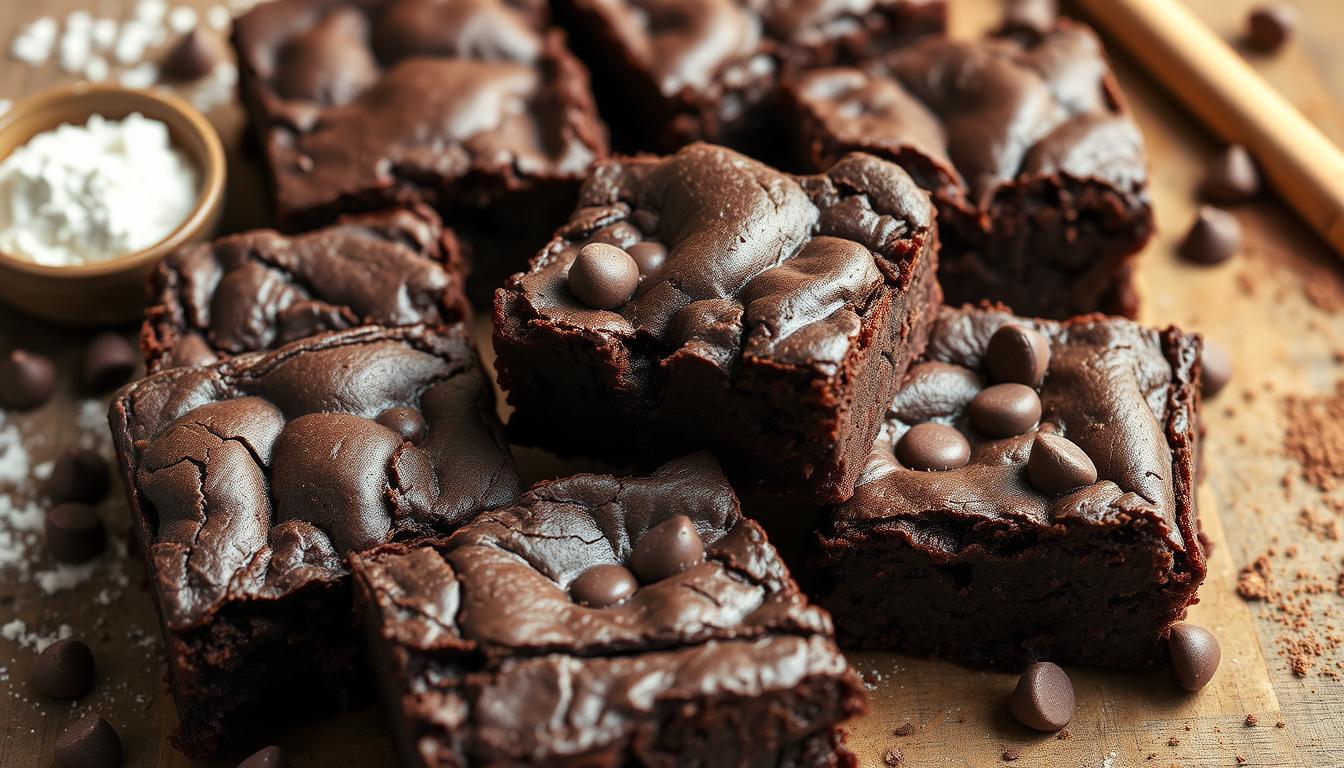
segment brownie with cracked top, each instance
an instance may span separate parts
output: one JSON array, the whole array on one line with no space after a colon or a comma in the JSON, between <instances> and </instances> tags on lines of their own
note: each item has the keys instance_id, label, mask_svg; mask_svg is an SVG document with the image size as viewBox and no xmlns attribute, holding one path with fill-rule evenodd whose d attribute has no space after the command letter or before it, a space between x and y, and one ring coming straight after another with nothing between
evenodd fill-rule
<instances>
[{"instance_id":1,"label":"brownie with cracked top","mask_svg":"<svg viewBox=\"0 0 1344 768\"><path fill-rule=\"evenodd\" d=\"M992 307L941 309L922 359L910 368L852 499L831 509L820 537L818 600L833 613L841 641L858 647L895 649L1017 669L1034 659L1115 667L1145 667L1165 658L1165 640L1173 623L1182 619L1207 571L1199 536L1195 494L1201 341L1176 329L1154 330L1120 318L1091 315L1060 322L1024 319Z\"/></svg>"},{"instance_id":2,"label":"brownie with cracked top","mask_svg":"<svg viewBox=\"0 0 1344 768\"><path fill-rule=\"evenodd\" d=\"M595 87L605 116L612 122L616 145L624 151L647 150L672 151L689 142L702 140L730 145L756 154L772 143L776 127L775 92L782 73L805 66L852 62L946 27L946 0L859 0L855 2L772 0L562 0L557 6L593 70Z\"/></svg>"},{"instance_id":3,"label":"brownie with cracked top","mask_svg":"<svg viewBox=\"0 0 1344 768\"><path fill-rule=\"evenodd\" d=\"M840 723L866 710L860 683L835 644L828 615L808 603L758 525L741 514L736 497L712 457L703 453L672 461L647 477L580 475L538 484L511 505L484 513L446 539L418 545L391 544L353 557L357 595L402 764L427 768L482 766L688 765L775 768L853 766L854 758L842 745Z\"/></svg>"},{"instance_id":4,"label":"brownie with cracked top","mask_svg":"<svg viewBox=\"0 0 1344 768\"><path fill-rule=\"evenodd\" d=\"M225 236L211 243L187 245L163 259L153 273L154 303L147 308L140 339L150 373L178 366L205 364L246 352L270 349L317 333L364 325L450 325L469 318L456 240L429 208L416 208L345 217L334 225L292 237L268 229Z\"/></svg>"},{"instance_id":5,"label":"brownie with cracked top","mask_svg":"<svg viewBox=\"0 0 1344 768\"><path fill-rule=\"evenodd\" d=\"M1047 33L994 36L976 42L932 37L888 54L866 68L817 68L789 81L784 99L799 136L796 149L805 165L821 169L851 150L870 152L899 162L936 200L942 246L939 277L949 304L987 300L1005 303L1022 315L1062 318L1095 310L1134 317L1138 299L1131 284L1132 260L1154 231L1142 138L1129 114L1096 34L1080 24L1064 21Z\"/></svg>"},{"instance_id":6,"label":"brownie with cracked top","mask_svg":"<svg viewBox=\"0 0 1344 768\"><path fill-rule=\"evenodd\" d=\"M234 22L233 42L239 57L242 95L266 158L281 227L292 230L329 222L337 215L423 201L437 208L468 244L474 269L491 288L519 265L509 255L533 251L572 208L575 190L592 161L606 154L606 137L591 96L586 68L567 50L562 31L549 25L545 0L278 0L260 5Z\"/></svg>"},{"instance_id":7,"label":"brownie with cracked top","mask_svg":"<svg viewBox=\"0 0 1344 768\"><path fill-rule=\"evenodd\" d=\"M211 754L224 744L260 740L267 728L296 716L330 710L360 678L358 633L352 609L347 556L386 542L449 532L479 510L511 501L521 489L494 408L493 394L464 329L366 327L318 335L269 352L245 354L208 366L167 370L124 387L112 401L109 417L140 548L147 561L148 577L159 611L179 723L174 742L190 756Z\"/></svg>"},{"instance_id":8,"label":"brownie with cracked top","mask_svg":"<svg viewBox=\"0 0 1344 768\"><path fill-rule=\"evenodd\" d=\"M617 159L599 164L581 192L580 208L524 273L513 276L496 295L494 337L498 378L514 409L509 428L517 440L563 453L591 455L611 462L651 464L704 447L714 449L736 483L828 502L848 498L900 375L923 346L930 317L940 295L934 278L936 238L928 196L896 165L863 154L845 157L823 175L792 177L726 149L697 143L668 158Z\"/></svg>"}]
</instances>

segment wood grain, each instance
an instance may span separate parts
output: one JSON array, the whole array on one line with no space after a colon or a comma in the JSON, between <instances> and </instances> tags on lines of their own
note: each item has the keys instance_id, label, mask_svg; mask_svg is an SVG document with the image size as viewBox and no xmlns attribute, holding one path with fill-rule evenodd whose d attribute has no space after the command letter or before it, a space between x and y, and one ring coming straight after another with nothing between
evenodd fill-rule
<instances>
[{"instance_id":1,"label":"wood grain","mask_svg":"<svg viewBox=\"0 0 1344 768\"><path fill-rule=\"evenodd\" d=\"M853 726L851 741L864 766L881 766L886 749L899 749L911 767L1001 765L1004 750L1019 750L1021 766L1232 766L1238 756L1257 766L1344 766L1344 684L1321 676L1295 677L1280 652L1273 605L1244 603L1234 592L1237 570L1274 541L1298 545L1301 566L1327 574L1344 562L1344 544L1309 535L1296 521L1300 508L1324 508L1326 496L1295 479L1298 468L1282 453L1282 396L1329 394L1343 371L1335 358L1344 345L1344 279L1322 244L1278 202L1269 199L1237 210L1249 238L1245 255L1227 266L1206 269L1181 263L1172 252L1194 213L1193 191L1204 163L1219 146L1124 55L1116 53L1117 66L1148 143L1160 233L1142 258L1139 276L1145 321L1202 331L1233 350L1237 378L1220 399L1207 405L1206 481L1201 493L1201 512L1217 550L1193 620L1216 630L1224 646L1224 665L1214 683L1196 696L1184 695L1159 672L1139 676L1072 670L1081 702L1067 741L1030 734L1004 716L1001 701L1014 683L1012 676L974 671L939 662L882 654L857 655L853 661L872 679L873 715ZM165 742L176 718L164 688L157 624L136 555L106 558L88 582L50 596L9 572L0 572L0 626L16 618L43 634L64 623L92 643L100 664L99 690L76 705L55 705L33 699L25 682L32 651L0 638L0 767L46 765L57 733L86 711L104 714L123 734L130 766L234 765L236 760L192 764ZM1277 57L1252 59L1252 64L1337 142L1344 140L1344 48L1344 5L1335 0L1296 0L1303 17L1301 40ZM283 740L298 766L390 766L384 727L371 708L289 734ZM211 115L234 154L226 228L235 229L260 223L258 171L240 139L241 118L232 107ZM81 435L76 414L85 400L68 388L52 403L34 414L6 417L30 442L35 463L47 460ZM0 334L6 344L20 344L52 353L65 371L74 371L82 334L48 327L0 307ZM0 43L6 44L20 25L40 14L58 15L80 6L113 15L131 6L130 0L0 0ZM0 64L0 99L11 99L64 79L52 65L36 70L4 59ZM1234 40L1251 0L1192 0L1189 5L1221 34ZM964 35L994 23L997 0L953 0L955 30ZM532 479L576 468L533 451L519 451L524 472ZM124 503L116 496L100 508L114 532L129 527ZM1344 608L1344 598L1330 593L1319 597L1322 608ZM0 488L0 494L24 496L32 490ZM1243 725L1247 713L1258 716L1257 728ZM106 606L93 598L106 588ZM894 735L907 722L910 735Z\"/></svg>"}]
</instances>

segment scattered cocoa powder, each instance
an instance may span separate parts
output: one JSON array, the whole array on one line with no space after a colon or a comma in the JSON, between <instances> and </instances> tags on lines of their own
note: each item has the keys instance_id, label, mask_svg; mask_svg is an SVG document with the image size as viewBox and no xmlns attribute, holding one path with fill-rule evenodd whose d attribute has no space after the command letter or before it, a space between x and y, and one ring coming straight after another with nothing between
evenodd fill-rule
<instances>
[{"instance_id":1,"label":"scattered cocoa powder","mask_svg":"<svg viewBox=\"0 0 1344 768\"><path fill-rule=\"evenodd\" d=\"M1240 754L1237 754L1235 757L1236 765L1243 765L1247 763L1247 758Z\"/></svg>"},{"instance_id":2,"label":"scattered cocoa powder","mask_svg":"<svg viewBox=\"0 0 1344 768\"><path fill-rule=\"evenodd\" d=\"M1275 644L1295 677L1306 677L1316 670L1320 676L1339 680L1344 664L1344 635L1334 622L1336 608L1314 598L1329 595L1344 595L1344 575L1328 557L1325 561L1332 571L1326 576L1308 567L1312 561L1298 559L1301 550L1291 545L1281 552L1272 547L1241 569L1235 589L1245 600L1263 603L1269 619L1280 627ZM1296 564L1290 570L1283 562L1275 563L1276 558L1280 561L1295 560Z\"/></svg>"},{"instance_id":3,"label":"scattered cocoa powder","mask_svg":"<svg viewBox=\"0 0 1344 768\"><path fill-rule=\"evenodd\" d=\"M1284 438L1284 451L1300 465L1302 477L1322 491L1334 490L1344 478L1344 380L1336 382L1335 393L1323 396L1308 396L1289 395L1282 399L1287 422Z\"/></svg>"},{"instance_id":4,"label":"scattered cocoa powder","mask_svg":"<svg viewBox=\"0 0 1344 768\"><path fill-rule=\"evenodd\" d=\"M906 737L910 735L914 732L914 724L907 722L893 730L894 735L901 737Z\"/></svg>"},{"instance_id":5,"label":"scattered cocoa powder","mask_svg":"<svg viewBox=\"0 0 1344 768\"><path fill-rule=\"evenodd\" d=\"M1167 742L1168 746L1174 747L1179 746L1181 742L1179 738L1175 737L1170 737Z\"/></svg>"},{"instance_id":6,"label":"scattered cocoa powder","mask_svg":"<svg viewBox=\"0 0 1344 768\"><path fill-rule=\"evenodd\" d=\"M1016 748L1008 748L1003 751L1001 757L1003 762L1011 762L1020 759L1021 755L1020 751Z\"/></svg>"}]
</instances>

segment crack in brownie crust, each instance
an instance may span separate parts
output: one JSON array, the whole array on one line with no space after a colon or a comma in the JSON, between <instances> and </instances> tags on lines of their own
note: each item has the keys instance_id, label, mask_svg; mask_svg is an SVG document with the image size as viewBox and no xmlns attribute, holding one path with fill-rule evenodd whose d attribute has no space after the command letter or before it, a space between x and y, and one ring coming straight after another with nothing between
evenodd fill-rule
<instances>
[{"instance_id":1,"label":"crack in brownie crust","mask_svg":"<svg viewBox=\"0 0 1344 768\"><path fill-rule=\"evenodd\" d=\"M1099 310L1134 317L1138 303L1130 282L1132 256L1148 241L1153 228L1142 139L1125 106L1098 39L1083 25L1065 21L1044 36L992 37L976 42L931 38L892 52L867 68L825 68L808 71L786 85L786 100L799 125L802 160L812 168L824 168L848 151L865 151L897 161L936 199L942 243L939 277L950 304L988 299L1003 302L1024 316L1064 317Z\"/></svg>"},{"instance_id":2,"label":"crack in brownie crust","mask_svg":"<svg viewBox=\"0 0 1344 768\"><path fill-rule=\"evenodd\" d=\"M360 602L398 744L406 764L431 767L511 764L520 766L637 765L770 766L852 766L852 756L842 749L837 725L865 709L859 682L834 644L827 615L808 604L756 524L741 515L734 493L708 453L667 464L650 477L577 476L539 484L512 505L485 513L447 539L417 546L394 544L359 555L353 563ZM614 571L630 582L617 601L599 607L587 602L584 580L594 573ZM654 574L649 563L659 566L688 539L695 556ZM648 542L678 523L686 528L683 538L651 547Z\"/></svg>"},{"instance_id":3,"label":"crack in brownie crust","mask_svg":"<svg viewBox=\"0 0 1344 768\"><path fill-rule=\"evenodd\" d=\"M841 640L852 645L942 655L978 664L1018 667L1034 659L1117 667L1147 666L1162 658L1169 626L1183 617L1205 575L1205 557L1196 536L1195 480L1200 340L1175 330L1153 331L1122 319L1093 315L1062 322L1024 320L993 308L944 308L931 332L926 355L909 371L852 499L834 508L820 540L819 569L824 572L821 604L833 612ZM1039 425L1014 427L1010 437L986 438L984 430L1002 426L985 407L1002 386L986 371L986 350L999 328L1011 324L1036 330L1048 342L1049 366L1038 392ZM917 439L914 429L970 442L946 471L918 471L905 466L903 457L930 455L936 441ZM1022 403L1035 398L1022 386Z\"/></svg>"},{"instance_id":4,"label":"crack in brownie crust","mask_svg":"<svg viewBox=\"0 0 1344 768\"><path fill-rule=\"evenodd\" d=\"M619 463L652 462L711 446L738 481L770 490L837 502L849 496L897 379L924 344L927 319L939 295L933 276L937 240L926 195L896 166L869 156L845 157L824 175L794 178L723 148L695 144L666 159L642 158L601 163L582 191L580 209L524 273L513 276L496 295L494 341L500 382L515 410L509 427L517 439L564 453L588 454ZM632 296L613 310L592 309L571 292L567 278L579 251L596 242L636 252L652 247L666 256L644 274Z\"/></svg>"},{"instance_id":5,"label":"crack in brownie crust","mask_svg":"<svg viewBox=\"0 0 1344 768\"><path fill-rule=\"evenodd\" d=\"M169 677L181 720L175 741L189 755L209 754L233 737L251 738L272 720L339 704L356 666L357 648L346 556L391 540L447 532L478 510L511 500L519 490L508 448L494 413L493 397L464 330L369 327L317 336L270 352L242 355L207 367L173 369L127 386L114 398L109 415L138 536L161 617L169 660Z\"/></svg>"},{"instance_id":6,"label":"crack in brownie crust","mask_svg":"<svg viewBox=\"0 0 1344 768\"><path fill-rule=\"evenodd\" d=\"M167 256L154 271L154 292L158 301L147 309L140 339L150 373L178 366L206 364L245 352L265 350L315 334L362 325L451 325L469 317L456 241L429 209L419 208L343 218L337 225L291 237L266 229L223 237L211 243L187 246Z\"/></svg>"}]
</instances>

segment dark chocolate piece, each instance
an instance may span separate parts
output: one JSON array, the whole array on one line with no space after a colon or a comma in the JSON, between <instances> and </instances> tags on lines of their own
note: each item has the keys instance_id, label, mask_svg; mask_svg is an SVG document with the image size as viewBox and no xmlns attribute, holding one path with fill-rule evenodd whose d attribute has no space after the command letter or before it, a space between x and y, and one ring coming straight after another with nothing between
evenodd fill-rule
<instances>
[{"instance_id":1,"label":"dark chocolate piece","mask_svg":"<svg viewBox=\"0 0 1344 768\"><path fill-rule=\"evenodd\" d=\"M927 423L914 426L904 434L895 447L895 455L905 467L918 471L946 471L963 467L971 459L971 445L958 430L943 424Z\"/></svg>"},{"instance_id":2,"label":"dark chocolate piece","mask_svg":"<svg viewBox=\"0 0 1344 768\"><path fill-rule=\"evenodd\" d=\"M1038 731L1055 732L1066 726L1072 718L1075 710L1075 693L1070 679L1065 671L1057 665L1050 662L1034 662L1024 671L1009 699L1010 712L1023 724Z\"/></svg>"},{"instance_id":3,"label":"dark chocolate piece","mask_svg":"<svg viewBox=\"0 0 1344 768\"><path fill-rule=\"evenodd\" d=\"M90 715L77 721L68 727L55 739L53 768L117 768L123 762L123 747L119 736L110 724L100 716Z\"/></svg>"},{"instance_id":4,"label":"dark chocolate piece","mask_svg":"<svg viewBox=\"0 0 1344 768\"><path fill-rule=\"evenodd\" d=\"M56 380L55 368L50 358L17 348L0 361L0 407L20 411L30 410L45 404L54 393Z\"/></svg>"},{"instance_id":5,"label":"dark chocolate piece","mask_svg":"<svg viewBox=\"0 0 1344 768\"><path fill-rule=\"evenodd\" d=\"M1015 383L1004 383L988 387L977 394L968 406L968 416L971 424L981 435L992 438L1006 438L1026 433L1036 426L1041 416L1041 405L1040 398L1032 387Z\"/></svg>"},{"instance_id":6,"label":"dark chocolate piece","mask_svg":"<svg viewBox=\"0 0 1344 768\"><path fill-rule=\"evenodd\" d=\"M830 509L818 542L816 595L833 614L841 641L857 647L946 656L973 664L1020 669L1036 659L1112 667L1146 667L1164 660L1168 629L1182 619L1207 571L1198 536L1195 490L1199 403L1199 338L1173 329L1158 332L1120 318L1091 315L1062 322L1025 319L995 307L942 308L922 359L908 371L852 499ZM970 406L985 388L988 343L1003 325L1024 325L1043 335L1050 345L1050 364L1039 389L1040 425L1007 438L986 435L970 424ZM931 473L908 466L902 445L920 428L958 434L970 444L964 466Z\"/></svg>"},{"instance_id":7,"label":"dark chocolate piece","mask_svg":"<svg viewBox=\"0 0 1344 768\"><path fill-rule=\"evenodd\" d=\"M164 57L159 70L166 79L182 81L195 81L213 72L216 67L225 60L225 53L220 42L213 34L197 29L192 29L185 34L172 46Z\"/></svg>"},{"instance_id":8,"label":"dark chocolate piece","mask_svg":"<svg viewBox=\"0 0 1344 768\"><path fill-rule=\"evenodd\" d=\"M105 332L93 337L86 348L82 359L82 377L85 389L94 394L107 393L126 383L139 367L140 358L134 346L119 333Z\"/></svg>"},{"instance_id":9,"label":"dark chocolate piece","mask_svg":"<svg viewBox=\"0 0 1344 768\"><path fill-rule=\"evenodd\" d=\"M986 351L986 369L995 381L1016 383L1038 388L1050 364L1050 347L1048 341L1038 332L1028 327L1016 325L1002 326L990 339Z\"/></svg>"},{"instance_id":10,"label":"dark chocolate piece","mask_svg":"<svg viewBox=\"0 0 1344 768\"><path fill-rule=\"evenodd\" d=\"M1210 265L1223 263L1230 259L1240 251L1242 244L1242 233L1240 224L1234 215L1226 211L1206 205L1200 207L1195 220L1186 236L1179 247L1180 254L1189 261Z\"/></svg>"},{"instance_id":11,"label":"dark chocolate piece","mask_svg":"<svg viewBox=\"0 0 1344 768\"><path fill-rule=\"evenodd\" d=\"M1228 384L1233 374L1233 366L1231 358L1224 347L1206 338L1203 347L1201 373L1201 385L1202 393L1205 398L1214 398Z\"/></svg>"},{"instance_id":12,"label":"dark chocolate piece","mask_svg":"<svg viewBox=\"0 0 1344 768\"><path fill-rule=\"evenodd\" d=\"M897 49L863 67L831 67L809 70L786 83L785 96L801 162L813 169L824 168L849 151L866 151L898 162L935 198L941 244L939 278L949 304L996 300L1027 316L1067 317L1093 311L1135 316L1138 302L1130 280L1134 255L1149 241L1153 228L1142 136L1129 114L1096 34L1083 25L1063 20L1045 35L997 36L975 41L934 37Z\"/></svg>"},{"instance_id":13,"label":"dark chocolate piece","mask_svg":"<svg viewBox=\"0 0 1344 768\"><path fill-rule=\"evenodd\" d=\"M83 563L100 556L106 547L106 532L104 524L96 509L84 503L70 502L54 506L45 516L44 530L46 550L56 562L71 564Z\"/></svg>"},{"instance_id":14,"label":"dark chocolate piece","mask_svg":"<svg viewBox=\"0 0 1344 768\"><path fill-rule=\"evenodd\" d=\"M31 684L44 696L64 701L71 701L81 698L93 689L96 678L95 658L88 645L78 639L62 639L51 643L36 657L31 672Z\"/></svg>"},{"instance_id":15,"label":"dark chocolate piece","mask_svg":"<svg viewBox=\"0 0 1344 768\"><path fill-rule=\"evenodd\" d=\"M567 274L567 286L581 302L594 309L614 310L628 302L638 286L643 271L629 253L619 247L605 243L595 242L582 246Z\"/></svg>"},{"instance_id":16,"label":"dark chocolate piece","mask_svg":"<svg viewBox=\"0 0 1344 768\"><path fill-rule=\"evenodd\" d=\"M581 475L540 483L511 505L486 512L448 538L416 545L395 543L352 557L357 591L401 763L409 768L503 765L540 768L560 765L848 768L855 760L842 746L839 725L865 710L861 685L835 644L826 614L809 605L758 525L741 514L736 497L712 457L700 453L669 463L647 478ZM619 601L591 602L573 599L598 567L634 588L629 571L640 573L645 583ZM666 558L650 573L643 549L650 543L702 556Z\"/></svg>"},{"instance_id":17,"label":"dark chocolate piece","mask_svg":"<svg viewBox=\"0 0 1344 768\"><path fill-rule=\"evenodd\" d=\"M587 454L620 464L650 464L700 447L714 449L736 480L772 491L834 501L848 497L886 404L909 360L922 346L928 316L937 304L931 207L926 196L897 165L860 154L845 158L823 175L796 178L726 149L697 143L668 158L641 157L600 163L581 195L580 208L524 273L513 276L496 296L494 339L500 383L514 409L509 428L518 441L569 454ZM595 309L573 296L571 267L583 247L602 242L628 251L650 237L668 250L665 263L643 276L630 300L611 310Z\"/></svg>"},{"instance_id":18,"label":"dark chocolate piece","mask_svg":"<svg viewBox=\"0 0 1344 768\"><path fill-rule=\"evenodd\" d=\"M601 564L590 567L574 579L569 591L577 603L594 608L604 608L618 605L633 595L638 588L638 583L632 572L622 565L610 564Z\"/></svg>"},{"instance_id":19,"label":"dark chocolate piece","mask_svg":"<svg viewBox=\"0 0 1344 768\"><path fill-rule=\"evenodd\" d=\"M281 722L337 708L362 676L346 559L350 553L391 541L448 532L483 509L511 500L520 489L487 382L465 329L368 327L322 334L264 353L245 354L208 366L172 369L129 385L111 402L110 419L139 545L146 559L164 633L170 685L180 719L174 742L189 755L206 755L228 742L259 742ZM417 445L375 420L393 407L414 408L429 427Z\"/></svg>"},{"instance_id":20,"label":"dark chocolate piece","mask_svg":"<svg viewBox=\"0 0 1344 768\"><path fill-rule=\"evenodd\" d=\"M1188 691L1198 691L1210 682L1216 672L1221 660L1221 648L1214 634L1201 627L1181 622L1171 626L1169 641L1169 651L1174 672L1180 685Z\"/></svg>"},{"instance_id":21,"label":"dark chocolate piece","mask_svg":"<svg viewBox=\"0 0 1344 768\"><path fill-rule=\"evenodd\" d=\"M456 239L427 208L416 208L343 218L337 224L296 236L286 236L271 230L257 230L184 247L166 257L154 271L155 303L148 308L140 339L150 373L173 367L206 364L245 352L267 350L317 333L364 325L450 325L469 317L463 286L463 266Z\"/></svg>"},{"instance_id":22,"label":"dark chocolate piece","mask_svg":"<svg viewBox=\"0 0 1344 768\"><path fill-rule=\"evenodd\" d=\"M1254 8L1248 16L1246 42L1252 48L1258 51L1268 53L1276 52L1295 34L1298 23L1298 13L1296 7L1287 2L1272 2Z\"/></svg>"},{"instance_id":23,"label":"dark chocolate piece","mask_svg":"<svg viewBox=\"0 0 1344 768\"><path fill-rule=\"evenodd\" d=\"M1234 205L1250 201L1260 193L1261 185L1260 175L1250 154L1243 146L1234 144L1228 147L1212 160L1200 184L1199 195L1204 201L1219 205Z\"/></svg>"},{"instance_id":24,"label":"dark chocolate piece","mask_svg":"<svg viewBox=\"0 0 1344 768\"><path fill-rule=\"evenodd\" d=\"M96 504L106 496L109 487L110 475L108 463L98 451L76 446L67 449L56 459L46 485L47 495L52 503L79 502L85 504Z\"/></svg>"}]
</instances>

